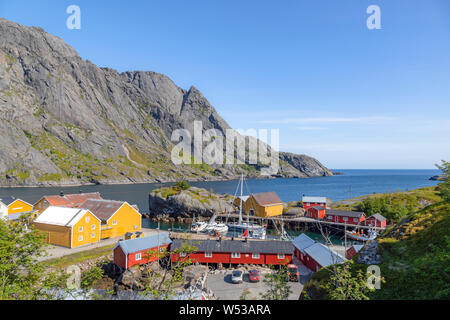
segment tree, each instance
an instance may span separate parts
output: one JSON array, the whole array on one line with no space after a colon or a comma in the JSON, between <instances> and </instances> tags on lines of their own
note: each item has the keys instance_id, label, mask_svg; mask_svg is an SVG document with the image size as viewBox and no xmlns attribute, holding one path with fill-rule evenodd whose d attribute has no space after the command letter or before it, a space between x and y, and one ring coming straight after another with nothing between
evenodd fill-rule
<instances>
[{"instance_id":1,"label":"tree","mask_svg":"<svg viewBox=\"0 0 450 320\"><path fill-rule=\"evenodd\" d=\"M349 262L344 264L336 266L337 272L331 274L329 281L325 283L324 287L327 291L328 295L331 300L369 300L368 294L371 290L367 285L367 277L359 269L354 275L350 270Z\"/></svg>"},{"instance_id":2,"label":"tree","mask_svg":"<svg viewBox=\"0 0 450 320\"><path fill-rule=\"evenodd\" d=\"M5 299L38 299L42 293L42 291L49 282L44 281L43 273L44 269L38 258L46 255L43 235L31 225L31 214L27 215L22 215L19 221L13 222L0 220L0 300Z\"/></svg>"},{"instance_id":3,"label":"tree","mask_svg":"<svg viewBox=\"0 0 450 320\"><path fill-rule=\"evenodd\" d=\"M450 199L450 162L447 162L443 160L441 165L436 164L436 167L441 170L444 174L444 182L440 183L438 186L439 191L441 196L445 201L449 201Z\"/></svg>"},{"instance_id":4,"label":"tree","mask_svg":"<svg viewBox=\"0 0 450 320\"><path fill-rule=\"evenodd\" d=\"M150 261L156 258L162 264L164 271L162 275L156 272L150 271L145 279L143 294L158 299L162 299L166 300L171 298L176 293L175 288L182 282L184 277L183 274L185 268L193 263L190 258L190 254L198 249L188 241L184 241L179 249L168 251L159 251L156 249L149 250L144 254L144 258ZM177 262L172 263L172 257L174 256L179 257Z\"/></svg>"},{"instance_id":5,"label":"tree","mask_svg":"<svg viewBox=\"0 0 450 320\"><path fill-rule=\"evenodd\" d=\"M292 290L288 284L289 280L288 271L287 265L281 265L279 270L275 271L272 266L271 268L273 272L266 274L263 281L268 288L264 294L260 294L263 299L270 300L287 300L292 292Z\"/></svg>"}]
</instances>

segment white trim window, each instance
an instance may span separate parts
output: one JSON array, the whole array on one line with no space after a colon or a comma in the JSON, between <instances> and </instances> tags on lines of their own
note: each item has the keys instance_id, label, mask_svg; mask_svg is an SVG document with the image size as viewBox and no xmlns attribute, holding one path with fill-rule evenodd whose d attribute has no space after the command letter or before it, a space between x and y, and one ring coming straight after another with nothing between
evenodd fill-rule
<instances>
[{"instance_id":1,"label":"white trim window","mask_svg":"<svg viewBox=\"0 0 450 320\"><path fill-rule=\"evenodd\" d=\"M233 252L231 256L233 258L240 258L240 253L238 252Z\"/></svg>"},{"instance_id":2,"label":"white trim window","mask_svg":"<svg viewBox=\"0 0 450 320\"><path fill-rule=\"evenodd\" d=\"M346 222L348 221L348 218L347 217L343 217L343 221Z\"/></svg>"},{"instance_id":3,"label":"white trim window","mask_svg":"<svg viewBox=\"0 0 450 320\"><path fill-rule=\"evenodd\" d=\"M117 220L113 220L112 223L112 225L117 225Z\"/></svg>"},{"instance_id":4,"label":"white trim window","mask_svg":"<svg viewBox=\"0 0 450 320\"><path fill-rule=\"evenodd\" d=\"M96 227L95 224L92 224L91 226L91 230L95 230Z\"/></svg>"},{"instance_id":5,"label":"white trim window","mask_svg":"<svg viewBox=\"0 0 450 320\"><path fill-rule=\"evenodd\" d=\"M79 243L80 242L83 241L83 237L81 234L78 238Z\"/></svg>"},{"instance_id":6,"label":"white trim window","mask_svg":"<svg viewBox=\"0 0 450 320\"><path fill-rule=\"evenodd\" d=\"M284 259L285 257L285 255L283 254L277 254L277 258L280 259Z\"/></svg>"},{"instance_id":7,"label":"white trim window","mask_svg":"<svg viewBox=\"0 0 450 320\"><path fill-rule=\"evenodd\" d=\"M87 224L90 220L90 218L88 215L85 219L85 220Z\"/></svg>"},{"instance_id":8,"label":"white trim window","mask_svg":"<svg viewBox=\"0 0 450 320\"><path fill-rule=\"evenodd\" d=\"M142 254L140 253L136 253L135 258L136 261L138 261L142 259Z\"/></svg>"},{"instance_id":9,"label":"white trim window","mask_svg":"<svg viewBox=\"0 0 450 320\"><path fill-rule=\"evenodd\" d=\"M186 257L187 253L186 255L186 252L180 252L179 256L182 257Z\"/></svg>"},{"instance_id":10,"label":"white trim window","mask_svg":"<svg viewBox=\"0 0 450 320\"><path fill-rule=\"evenodd\" d=\"M358 222L358 218L354 218L354 220L353 218L354 222Z\"/></svg>"},{"instance_id":11,"label":"white trim window","mask_svg":"<svg viewBox=\"0 0 450 320\"><path fill-rule=\"evenodd\" d=\"M252 259L260 259L260 253L252 253Z\"/></svg>"},{"instance_id":12,"label":"white trim window","mask_svg":"<svg viewBox=\"0 0 450 320\"><path fill-rule=\"evenodd\" d=\"M205 252L204 254L205 258L212 258L213 255L212 252Z\"/></svg>"},{"instance_id":13,"label":"white trim window","mask_svg":"<svg viewBox=\"0 0 450 320\"><path fill-rule=\"evenodd\" d=\"M134 230L137 230L138 228L138 226L136 225L134 225Z\"/></svg>"},{"instance_id":14,"label":"white trim window","mask_svg":"<svg viewBox=\"0 0 450 320\"><path fill-rule=\"evenodd\" d=\"M91 238L95 238L95 233L92 233L91 236Z\"/></svg>"},{"instance_id":15,"label":"white trim window","mask_svg":"<svg viewBox=\"0 0 450 320\"><path fill-rule=\"evenodd\" d=\"M83 226L80 226L78 230L80 231L78 232L83 232Z\"/></svg>"}]
</instances>

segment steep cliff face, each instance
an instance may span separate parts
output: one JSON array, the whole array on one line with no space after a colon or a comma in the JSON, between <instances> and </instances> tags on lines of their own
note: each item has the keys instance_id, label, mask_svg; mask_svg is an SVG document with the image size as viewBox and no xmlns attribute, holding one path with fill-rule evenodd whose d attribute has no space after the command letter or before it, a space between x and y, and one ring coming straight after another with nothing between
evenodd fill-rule
<instances>
[{"instance_id":1,"label":"steep cliff face","mask_svg":"<svg viewBox=\"0 0 450 320\"><path fill-rule=\"evenodd\" d=\"M0 184L13 186L22 185L41 185L99 183L122 183L168 181L181 179L194 180L231 178L242 173L257 177L259 168L254 166L242 166L174 165L170 159L170 152L174 145L170 140L173 130L183 128L193 132L194 120L202 121L204 130L213 128L223 132L231 127L217 113L208 101L195 87L185 90L175 85L167 76L149 71L118 72L107 68L100 68L88 61L81 60L76 51L59 38L49 34L40 28L30 28L0 18L0 134ZM282 165L278 175L301 177L331 175L330 171L314 159L291 154L281 154Z\"/></svg>"}]
</instances>

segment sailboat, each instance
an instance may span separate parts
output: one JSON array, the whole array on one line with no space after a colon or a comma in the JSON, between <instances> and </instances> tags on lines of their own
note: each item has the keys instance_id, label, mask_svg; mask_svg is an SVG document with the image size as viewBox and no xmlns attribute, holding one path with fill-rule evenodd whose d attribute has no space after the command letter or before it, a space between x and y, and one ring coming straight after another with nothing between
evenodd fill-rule
<instances>
[{"instance_id":1,"label":"sailboat","mask_svg":"<svg viewBox=\"0 0 450 320\"><path fill-rule=\"evenodd\" d=\"M228 231L232 232L236 232L244 237L258 239L266 239L266 230L263 226L250 222L248 216L247 222L243 222L242 216L243 192L243 183L244 185L243 175L241 175L240 183L240 196L239 219L238 223L227 223Z\"/></svg>"}]
</instances>

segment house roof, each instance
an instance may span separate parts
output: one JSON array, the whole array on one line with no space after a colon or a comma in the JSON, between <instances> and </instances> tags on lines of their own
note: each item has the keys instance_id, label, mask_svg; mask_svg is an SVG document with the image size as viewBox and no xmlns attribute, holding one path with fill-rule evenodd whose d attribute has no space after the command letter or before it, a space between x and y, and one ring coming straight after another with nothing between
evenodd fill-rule
<instances>
[{"instance_id":1,"label":"house roof","mask_svg":"<svg viewBox=\"0 0 450 320\"><path fill-rule=\"evenodd\" d=\"M365 245L352 245L349 249L350 249L352 246L357 254L364 246Z\"/></svg>"},{"instance_id":2,"label":"house roof","mask_svg":"<svg viewBox=\"0 0 450 320\"><path fill-rule=\"evenodd\" d=\"M385 221L386 219L385 217L378 213L377 213L373 215L368 218L368 219L373 218L380 221Z\"/></svg>"},{"instance_id":3,"label":"house roof","mask_svg":"<svg viewBox=\"0 0 450 320\"><path fill-rule=\"evenodd\" d=\"M41 213L34 222L39 223L55 225L71 227L75 225L89 210L84 209L63 207L50 206Z\"/></svg>"},{"instance_id":4,"label":"house roof","mask_svg":"<svg viewBox=\"0 0 450 320\"><path fill-rule=\"evenodd\" d=\"M10 196L6 196L4 197L0 197L0 202L1 202L7 206L8 206L15 201L17 200L19 200L14 197Z\"/></svg>"},{"instance_id":5,"label":"house roof","mask_svg":"<svg viewBox=\"0 0 450 320\"><path fill-rule=\"evenodd\" d=\"M303 196L302 198L302 202L305 203L305 202L314 203L327 203L327 199L326 197L310 196Z\"/></svg>"},{"instance_id":6,"label":"house roof","mask_svg":"<svg viewBox=\"0 0 450 320\"><path fill-rule=\"evenodd\" d=\"M123 252L127 255L132 253L141 251L161 246L162 245L167 245L173 242L169 237L169 232L159 232L159 233L140 238L119 241L117 245L114 248L114 249L120 246Z\"/></svg>"},{"instance_id":7,"label":"house roof","mask_svg":"<svg viewBox=\"0 0 450 320\"><path fill-rule=\"evenodd\" d=\"M48 202L51 206L79 207L83 202L84 202L88 199L102 199L100 193L96 192L92 193L88 193L70 194L44 196L44 197Z\"/></svg>"},{"instance_id":8,"label":"house roof","mask_svg":"<svg viewBox=\"0 0 450 320\"><path fill-rule=\"evenodd\" d=\"M360 217L365 214L362 212L351 211L339 210L327 210L326 213L326 215L338 216L355 217L359 218Z\"/></svg>"},{"instance_id":9,"label":"house roof","mask_svg":"<svg viewBox=\"0 0 450 320\"><path fill-rule=\"evenodd\" d=\"M315 243L315 241L305 234L303 233L292 240L292 244L299 250L304 254L305 252L304 250Z\"/></svg>"},{"instance_id":10,"label":"house roof","mask_svg":"<svg viewBox=\"0 0 450 320\"><path fill-rule=\"evenodd\" d=\"M331 249L320 243L316 242L316 243L306 248L305 247L305 252L318 263L323 267L326 267L335 263L341 263L347 260L336 252Z\"/></svg>"},{"instance_id":11,"label":"house roof","mask_svg":"<svg viewBox=\"0 0 450 320\"><path fill-rule=\"evenodd\" d=\"M247 241L243 240L192 240L174 239L170 249L175 250L180 248L184 242L188 242L191 245L197 247L197 252L223 252L230 253L234 252L239 253L250 253L273 254L293 254L293 244L289 241L282 241L270 240L266 241L252 240Z\"/></svg>"},{"instance_id":12,"label":"house roof","mask_svg":"<svg viewBox=\"0 0 450 320\"><path fill-rule=\"evenodd\" d=\"M276 204L282 204L282 202L278 196L275 192L263 192L265 193L260 193L252 194L252 195L255 200L259 205L264 206Z\"/></svg>"},{"instance_id":13,"label":"house roof","mask_svg":"<svg viewBox=\"0 0 450 320\"><path fill-rule=\"evenodd\" d=\"M114 213L122 207L127 202L121 201L100 199L88 199L79 206L82 208L87 209L91 211L95 215L103 222L105 222L114 215ZM137 206L130 206L134 209L139 212Z\"/></svg>"}]
</instances>

